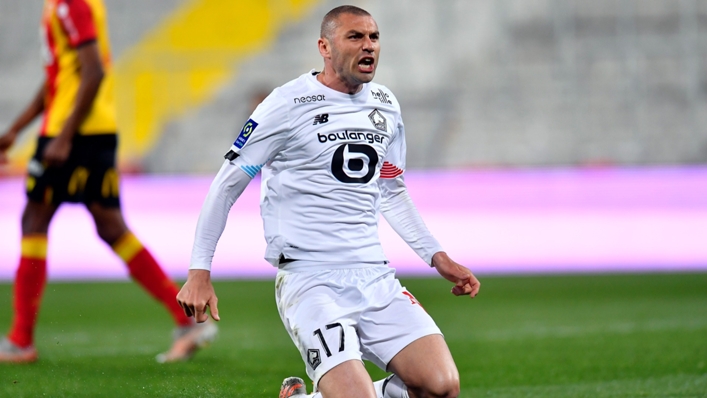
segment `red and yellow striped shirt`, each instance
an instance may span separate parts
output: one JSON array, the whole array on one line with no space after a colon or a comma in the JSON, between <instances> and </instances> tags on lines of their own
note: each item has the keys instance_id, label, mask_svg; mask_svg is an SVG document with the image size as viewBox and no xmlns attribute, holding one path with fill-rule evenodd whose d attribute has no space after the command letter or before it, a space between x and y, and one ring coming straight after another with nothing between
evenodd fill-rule
<instances>
[{"instance_id":1,"label":"red and yellow striped shirt","mask_svg":"<svg viewBox=\"0 0 707 398\"><path fill-rule=\"evenodd\" d=\"M95 42L101 58L105 75L91 109L79 127L78 134L87 135L113 133L117 132L110 54L106 12L102 0L46 0L41 26L42 50L46 75L46 92L44 118L40 134L51 137L58 135L67 119L73 110L80 83L80 66L78 56L78 48L85 44Z\"/></svg>"}]
</instances>

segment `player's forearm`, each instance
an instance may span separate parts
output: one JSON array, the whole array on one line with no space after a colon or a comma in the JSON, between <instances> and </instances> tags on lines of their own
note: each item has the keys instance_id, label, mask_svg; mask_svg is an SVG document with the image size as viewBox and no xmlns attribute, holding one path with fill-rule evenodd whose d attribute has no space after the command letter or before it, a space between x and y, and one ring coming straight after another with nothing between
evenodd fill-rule
<instances>
[{"instance_id":1,"label":"player's forearm","mask_svg":"<svg viewBox=\"0 0 707 398\"><path fill-rule=\"evenodd\" d=\"M398 235L429 265L431 265L433 256L437 253L443 251L441 246L430 232L426 226L408 193L402 180L394 181L391 180L381 183L386 187L382 189L381 213Z\"/></svg>"},{"instance_id":2,"label":"player's forearm","mask_svg":"<svg viewBox=\"0 0 707 398\"><path fill-rule=\"evenodd\" d=\"M243 192L252 179L237 166L226 160L212 184L203 205L197 224L189 270L210 270L217 243L221 236L225 227L230 209L238 198Z\"/></svg>"},{"instance_id":3,"label":"player's forearm","mask_svg":"<svg viewBox=\"0 0 707 398\"><path fill-rule=\"evenodd\" d=\"M29 104L17 118L10 127L9 131L16 135L17 135L38 116L44 111L44 104L46 89L46 82L43 83Z\"/></svg>"}]
</instances>

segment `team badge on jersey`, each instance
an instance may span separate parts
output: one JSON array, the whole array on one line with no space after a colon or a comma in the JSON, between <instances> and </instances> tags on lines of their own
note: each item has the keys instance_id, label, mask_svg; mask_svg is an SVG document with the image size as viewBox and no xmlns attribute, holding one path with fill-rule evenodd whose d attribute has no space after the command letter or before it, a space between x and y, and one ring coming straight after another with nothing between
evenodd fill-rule
<instances>
[{"instance_id":1,"label":"team badge on jersey","mask_svg":"<svg viewBox=\"0 0 707 398\"><path fill-rule=\"evenodd\" d=\"M381 131L387 131L387 123L385 117L380 113L378 109L376 109L368 115L369 119L376 129L380 130Z\"/></svg>"},{"instance_id":2,"label":"team badge on jersey","mask_svg":"<svg viewBox=\"0 0 707 398\"><path fill-rule=\"evenodd\" d=\"M312 369L316 369L321 363L320 353L318 349L308 349L308 362Z\"/></svg>"},{"instance_id":3,"label":"team badge on jersey","mask_svg":"<svg viewBox=\"0 0 707 398\"><path fill-rule=\"evenodd\" d=\"M233 144L239 149L243 147L251 135L258 125L258 123L251 119L249 119L244 126L241 131L239 135Z\"/></svg>"}]
</instances>

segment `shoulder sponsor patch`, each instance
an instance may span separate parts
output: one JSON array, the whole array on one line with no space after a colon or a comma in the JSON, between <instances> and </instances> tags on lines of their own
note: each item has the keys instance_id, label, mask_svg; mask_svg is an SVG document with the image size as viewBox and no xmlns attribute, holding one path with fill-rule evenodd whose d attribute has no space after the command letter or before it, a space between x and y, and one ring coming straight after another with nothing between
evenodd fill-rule
<instances>
[{"instance_id":1,"label":"shoulder sponsor patch","mask_svg":"<svg viewBox=\"0 0 707 398\"><path fill-rule=\"evenodd\" d=\"M377 91L370 90L373 98L378 100L382 103L387 104L392 104L392 102L389 98L389 96L386 92L379 88Z\"/></svg>"},{"instance_id":2,"label":"shoulder sponsor patch","mask_svg":"<svg viewBox=\"0 0 707 398\"><path fill-rule=\"evenodd\" d=\"M251 135L258 125L259 124L250 118L245 124L236 140L233 145L240 149L244 146Z\"/></svg>"}]
</instances>

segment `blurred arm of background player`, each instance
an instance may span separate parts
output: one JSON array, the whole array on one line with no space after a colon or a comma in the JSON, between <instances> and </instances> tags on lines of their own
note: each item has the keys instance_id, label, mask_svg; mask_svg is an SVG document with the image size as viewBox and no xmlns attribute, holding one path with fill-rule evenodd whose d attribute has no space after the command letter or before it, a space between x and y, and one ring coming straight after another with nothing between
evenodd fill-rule
<instances>
[{"instance_id":1,"label":"blurred arm of background player","mask_svg":"<svg viewBox=\"0 0 707 398\"><path fill-rule=\"evenodd\" d=\"M104 76L104 72L100 57L97 43L94 41L82 45L78 50L78 57L81 69L80 74L80 82L73 111L67 119L60 133L56 138L51 140L45 149L44 154L45 161L51 166L59 166L65 162L69 156L71 148L71 143L74 136L78 130L80 125L90 110Z\"/></svg>"},{"instance_id":2,"label":"blurred arm of background player","mask_svg":"<svg viewBox=\"0 0 707 398\"><path fill-rule=\"evenodd\" d=\"M36 93L34 97L22 113L17 118L7 131L0 137L0 164L4 164L8 162L7 152L14 143L16 139L26 126L29 124L44 111L44 105L46 90L46 80Z\"/></svg>"},{"instance_id":3,"label":"blurred arm of background player","mask_svg":"<svg viewBox=\"0 0 707 398\"><path fill-rule=\"evenodd\" d=\"M78 91L73 111L65 123L60 134L47 145L43 158L51 165L60 165L68 158L71 148L71 141L81 123L91 108L103 78L104 74L96 42L91 42L81 46L78 51L78 56L81 67L81 81ZM45 110L46 81L44 82L32 100L26 108L18 117L5 134L0 137L0 165L7 162L7 152L23 129Z\"/></svg>"}]
</instances>

